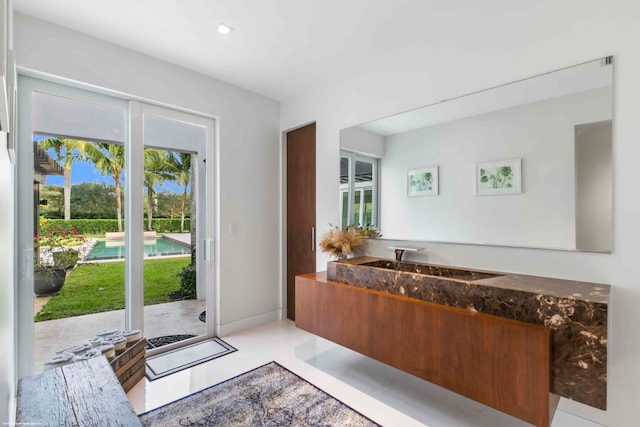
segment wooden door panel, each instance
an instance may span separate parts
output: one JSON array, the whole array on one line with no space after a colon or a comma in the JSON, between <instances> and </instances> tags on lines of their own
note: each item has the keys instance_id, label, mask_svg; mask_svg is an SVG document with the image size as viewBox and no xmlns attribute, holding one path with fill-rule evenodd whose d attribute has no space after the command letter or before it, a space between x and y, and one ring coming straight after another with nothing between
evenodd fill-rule
<instances>
[{"instance_id":1,"label":"wooden door panel","mask_svg":"<svg viewBox=\"0 0 640 427\"><path fill-rule=\"evenodd\" d=\"M316 127L314 123L287 133L287 317L295 321L295 276L312 272L316 270L314 241L312 244L312 230L315 226L315 215L316 209L315 198L316 178L315 155L315 141Z\"/></svg>"}]
</instances>

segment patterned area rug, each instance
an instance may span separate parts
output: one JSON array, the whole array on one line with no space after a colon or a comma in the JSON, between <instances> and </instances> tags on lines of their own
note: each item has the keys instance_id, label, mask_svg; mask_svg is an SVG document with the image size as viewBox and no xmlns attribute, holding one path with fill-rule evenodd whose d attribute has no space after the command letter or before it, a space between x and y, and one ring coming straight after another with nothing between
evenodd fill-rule
<instances>
[{"instance_id":1,"label":"patterned area rug","mask_svg":"<svg viewBox=\"0 0 640 427\"><path fill-rule=\"evenodd\" d=\"M275 362L271 362L258 368L139 416L142 426L309 426L379 426L377 424Z\"/></svg>"}]
</instances>

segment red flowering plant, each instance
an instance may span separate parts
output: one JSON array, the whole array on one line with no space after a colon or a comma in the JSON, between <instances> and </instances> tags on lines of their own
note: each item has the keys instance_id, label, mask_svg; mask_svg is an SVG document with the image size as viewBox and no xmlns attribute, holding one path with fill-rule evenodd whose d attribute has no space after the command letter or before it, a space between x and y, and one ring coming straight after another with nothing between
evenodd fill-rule
<instances>
[{"instance_id":1,"label":"red flowering plant","mask_svg":"<svg viewBox=\"0 0 640 427\"><path fill-rule=\"evenodd\" d=\"M74 229L67 229L62 222L53 222L40 219L40 233L34 236L34 252L36 257L35 262L35 267L57 267L70 268L74 266L78 259L79 251L73 247L84 244L85 238Z\"/></svg>"}]
</instances>

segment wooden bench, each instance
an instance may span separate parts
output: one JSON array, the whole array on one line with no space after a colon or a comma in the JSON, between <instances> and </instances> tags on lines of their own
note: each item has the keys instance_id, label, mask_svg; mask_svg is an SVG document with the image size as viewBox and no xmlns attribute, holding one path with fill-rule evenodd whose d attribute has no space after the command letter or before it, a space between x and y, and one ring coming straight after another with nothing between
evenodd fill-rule
<instances>
[{"instance_id":1,"label":"wooden bench","mask_svg":"<svg viewBox=\"0 0 640 427\"><path fill-rule=\"evenodd\" d=\"M111 366L104 356L67 365L32 376L20 379L18 385L16 424L25 424L51 426L136 426L141 425Z\"/></svg>"},{"instance_id":2,"label":"wooden bench","mask_svg":"<svg viewBox=\"0 0 640 427\"><path fill-rule=\"evenodd\" d=\"M146 346L147 342L146 338L142 338L130 346L128 346L126 350L111 361L110 365L126 394L145 376L146 364Z\"/></svg>"}]
</instances>

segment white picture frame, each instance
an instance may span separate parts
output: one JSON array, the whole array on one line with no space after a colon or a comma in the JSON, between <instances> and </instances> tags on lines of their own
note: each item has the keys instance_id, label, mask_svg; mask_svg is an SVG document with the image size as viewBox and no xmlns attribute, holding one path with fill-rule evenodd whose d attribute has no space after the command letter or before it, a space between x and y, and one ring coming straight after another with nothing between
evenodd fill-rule
<instances>
[{"instance_id":1,"label":"white picture frame","mask_svg":"<svg viewBox=\"0 0 640 427\"><path fill-rule=\"evenodd\" d=\"M429 166L431 167L426 167L414 169L409 169L407 173L407 196L409 197L430 196L439 195L439 187L438 166Z\"/></svg>"},{"instance_id":2,"label":"white picture frame","mask_svg":"<svg viewBox=\"0 0 640 427\"><path fill-rule=\"evenodd\" d=\"M477 163L475 171L475 191L476 195L501 195L522 194L522 158L515 158L503 160Z\"/></svg>"}]
</instances>

